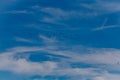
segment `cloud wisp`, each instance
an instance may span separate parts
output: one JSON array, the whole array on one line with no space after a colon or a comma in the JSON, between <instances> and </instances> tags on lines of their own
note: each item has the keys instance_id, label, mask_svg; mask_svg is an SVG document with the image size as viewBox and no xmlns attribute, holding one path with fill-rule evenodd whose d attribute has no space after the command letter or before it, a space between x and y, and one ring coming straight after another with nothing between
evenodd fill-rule
<instances>
[{"instance_id":1,"label":"cloud wisp","mask_svg":"<svg viewBox=\"0 0 120 80\"><path fill-rule=\"evenodd\" d=\"M23 38L19 37L15 37L15 40L19 42L23 42L30 43L34 43L34 41Z\"/></svg>"},{"instance_id":2,"label":"cloud wisp","mask_svg":"<svg viewBox=\"0 0 120 80\"><path fill-rule=\"evenodd\" d=\"M99 31L107 29L116 28L120 27L120 25L106 25L106 24L108 20L107 17L103 22L101 27L98 27L91 30L94 31Z\"/></svg>"},{"instance_id":3,"label":"cloud wisp","mask_svg":"<svg viewBox=\"0 0 120 80\"><path fill-rule=\"evenodd\" d=\"M115 28L119 28L120 26L120 25L109 25L107 26L98 27L91 30L94 31L99 31L107 29Z\"/></svg>"},{"instance_id":4,"label":"cloud wisp","mask_svg":"<svg viewBox=\"0 0 120 80\"><path fill-rule=\"evenodd\" d=\"M65 26L69 26L63 22L74 18L78 19L76 18L80 17L84 17L84 18L96 16L96 14L94 13L91 14L91 13L78 10L73 10L75 9L69 10L65 10L60 8L48 7L42 7L38 5L34 5L36 6L32 6L32 10L33 9L42 13L46 14L48 15L43 16L40 20L41 22L55 24Z\"/></svg>"},{"instance_id":5,"label":"cloud wisp","mask_svg":"<svg viewBox=\"0 0 120 80\"><path fill-rule=\"evenodd\" d=\"M25 10L11 10L9 11L5 11L0 13L1 14L32 14L33 12Z\"/></svg>"},{"instance_id":6,"label":"cloud wisp","mask_svg":"<svg viewBox=\"0 0 120 80\"><path fill-rule=\"evenodd\" d=\"M95 0L94 3L90 4L81 3L80 6L81 6L88 9L93 10L97 12L97 14L106 14L110 13L119 12L120 10L120 5L119 4L120 2L112 1L105 0L107 1L100 0L102 1Z\"/></svg>"}]
</instances>

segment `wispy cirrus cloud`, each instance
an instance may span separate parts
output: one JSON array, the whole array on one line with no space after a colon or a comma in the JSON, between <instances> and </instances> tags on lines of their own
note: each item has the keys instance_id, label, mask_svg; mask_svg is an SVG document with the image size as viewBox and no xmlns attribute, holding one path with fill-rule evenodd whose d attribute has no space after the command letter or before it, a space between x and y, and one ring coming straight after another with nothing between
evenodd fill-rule
<instances>
[{"instance_id":1,"label":"wispy cirrus cloud","mask_svg":"<svg viewBox=\"0 0 120 80\"><path fill-rule=\"evenodd\" d=\"M92 31L99 31L112 28L119 28L120 26L120 25L109 25L107 26L103 26L92 29Z\"/></svg>"},{"instance_id":2,"label":"wispy cirrus cloud","mask_svg":"<svg viewBox=\"0 0 120 80\"><path fill-rule=\"evenodd\" d=\"M84 18L88 17L95 16L97 15L94 13L91 14L91 13L78 10L73 10L75 9L69 10L65 10L60 8L48 7L42 7L38 5L34 5L36 6L32 6L32 9L36 10L42 13L46 14L48 15L44 15L40 20L41 22L45 22L48 23L61 25L65 26L69 26L63 22L74 18L82 17L86 17Z\"/></svg>"},{"instance_id":3,"label":"wispy cirrus cloud","mask_svg":"<svg viewBox=\"0 0 120 80\"><path fill-rule=\"evenodd\" d=\"M79 3L81 4L79 5L83 7L94 11L98 13L96 14L104 14L108 13L119 12L120 10L120 4L119 6L120 2L116 1L100 0L102 1L94 0L94 3L90 4L83 3Z\"/></svg>"},{"instance_id":4,"label":"wispy cirrus cloud","mask_svg":"<svg viewBox=\"0 0 120 80\"><path fill-rule=\"evenodd\" d=\"M51 38L41 35L39 35L39 38L43 40L45 43L46 44L50 43L54 43L58 41L54 38L53 37Z\"/></svg>"},{"instance_id":5,"label":"wispy cirrus cloud","mask_svg":"<svg viewBox=\"0 0 120 80\"><path fill-rule=\"evenodd\" d=\"M101 26L102 27L98 27L91 30L94 31L99 31L112 28L116 28L120 27L120 25L115 24L117 25L106 25L108 19L106 18L103 22Z\"/></svg>"},{"instance_id":6,"label":"wispy cirrus cloud","mask_svg":"<svg viewBox=\"0 0 120 80\"><path fill-rule=\"evenodd\" d=\"M32 11L22 10L12 10L8 11L0 12L0 14L33 14L33 12Z\"/></svg>"},{"instance_id":7,"label":"wispy cirrus cloud","mask_svg":"<svg viewBox=\"0 0 120 80\"><path fill-rule=\"evenodd\" d=\"M34 41L27 39L19 37L15 37L15 40L21 42L32 43L34 43Z\"/></svg>"},{"instance_id":8,"label":"wispy cirrus cloud","mask_svg":"<svg viewBox=\"0 0 120 80\"><path fill-rule=\"evenodd\" d=\"M63 20L66 20L68 18L73 17L69 15L71 15L75 12L69 11L71 12L68 12L59 8L55 8L49 7L47 8L41 8L41 10L40 11L48 14L50 16L46 17L48 16L43 17L43 19L39 20L43 22L55 24L62 25L66 26L66 24L64 24Z\"/></svg>"}]
</instances>

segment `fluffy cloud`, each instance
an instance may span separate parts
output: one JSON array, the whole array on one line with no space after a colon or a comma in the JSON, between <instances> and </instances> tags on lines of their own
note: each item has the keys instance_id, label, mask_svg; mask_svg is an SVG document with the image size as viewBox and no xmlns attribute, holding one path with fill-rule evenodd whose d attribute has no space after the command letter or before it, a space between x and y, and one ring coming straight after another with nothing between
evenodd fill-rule
<instances>
[{"instance_id":1,"label":"fluffy cloud","mask_svg":"<svg viewBox=\"0 0 120 80\"><path fill-rule=\"evenodd\" d=\"M0 54L0 61L1 65L0 66L0 70L5 71L11 71L15 73L23 74L30 75L36 75L34 74L38 75L37 74L41 75L45 75L49 73L51 73L51 71L57 67L57 64L54 62L50 62L48 61L41 63L28 61L28 60L24 58L20 58L18 59L14 58L15 54L11 53L4 53Z\"/></svg>"},{"instance_id":2,"label":"fluffy cloud","mask_svg":"<svg viewBox=\"0 0 120 80\"><path fill-rule=\"evenodd\" d=\"M81 46L76 48L76 46L69 46L63 45L64 49L60 48L60 45L55 44L56 40L54 42L54 39L43 36L39 38L41 38L46 41L47 39L48 41L48 42L44 44L52 43L50 45L43 46L39 47L35 46L36 47L16 47L9 49L6 50L6 52L0 54L0 64L1 62L0 69L2 71L10 71L19 74L31 75L52 76L66 76L70 77L70 80L78 78L84 80L90 79L93 80L116 80L119 78L119 74L115 73L117 74L110 73L109 71L120 71L120 64L119 66L120 58L119 60L120 55L120 51L119 49L101 48L91 48L83 47ZM33 62L29 60L29 56L27 57L25 57L27 55L24 55L26 52L30 55L29 52L40 52L37 54L40 54L42 52L46 52L52 56L52 55L56 55L61 56L59 62L51 61ZM71 66L75 63L79 63L77 64L78 66L80 62L81 63L89 65L93 65L93 67L84 68L80 67L73 67ZM23 57L17 57L16 55L23 55L25 56ZM53 43L53 47L52 45ZM52 42L51 41L52 39Z\"/></svg>"}]
</instances>

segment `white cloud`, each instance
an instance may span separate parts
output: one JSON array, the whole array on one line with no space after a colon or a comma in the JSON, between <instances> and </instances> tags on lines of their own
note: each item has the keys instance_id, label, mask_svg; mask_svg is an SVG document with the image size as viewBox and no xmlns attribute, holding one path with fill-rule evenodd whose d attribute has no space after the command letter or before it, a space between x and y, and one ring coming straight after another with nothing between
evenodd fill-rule
<instances>
[{"instance_id":1,"label":"white cloud","mask_svg":"<svg viewBox=\"0 0 120 80\"><path fill-rule=\"evenodd\" d=\"M52 43L52 45L58 41L54 38L56 37L51 37L51 38L41 35L39 35L39 38L43 40L43 43L44 41L46 45L47 44Z\"/></svg>"},{"instance_id":2,"label":"white cloud","mask_svg":"<svg viewBox=\"0 0 120 80\"><path fill-rule=\"evenodd\" d=\"M14 58L15 54L14 54L10 52L11 53L7 52L9 53L4 53L0 54L0 64L1 62L0 69L2 71L11 71L15 73L23 74L30 75L36 75L34 74L39 75L43 75L43 76L52 73L50 72L54 70L53 69L57 68L57 64L54 62L46 61L42 63L28 61L28 60L24 58L23 60L23 58L19 59L16 59Z\"/></svg>"},{"instance_id":3,"label":"white cloud","mask_svg":"<svg viewBox=\"0 0 120 80\"><path fill-rule=\"evenodd\" d=\"M65 69L62 69L54 71L54 74L62 76L66 76L64 75L69 76L94 76L99 75L99 72L97 72L97 69L93 68L69 68Z\"/></svg>"},{"instance_id":4,"label":"white cloud","mask_svg":"<svg viewBox=\"0 0 120 80\"><path fill-rule=\"evenodd\" d=\"M119 28L120 26L120 25L109 25L107 26L98 27L91 30L94 31L99 31L107 29L115 28Z\"/></svg>"},{"instance_id":5,"label":"white cloud","mask_svg":"<svg viewBox=\"0 0 120 80\"><path fill-rule=\"evenodd\" d=\"M67 76L71 77L71 80L79 77L83 76L85 77L81 80L93 79L91 80L116 80L119 78L119 74L115 74L108 72L111 71L120 71L120 64L119 66L120 60L120 51L119 49L101 48L87 48L80 46L82 47L71 46L63 45L64 49L61 48L63 47L59 45L54 43L54 39L43 36L39 38L43 38L42 39L47 42L44 44L53 43L53 47L52 44L50 45L38 47L37 46L31 47L17 47L9 49L8 48L6 52L0 54L0 64L1 62L0 69L2 71L9 71L20 74L31 75L40 75L45 76L49 75L58 76ZM35 62L30 61L29 58L23 57L25 58L16 58L15 55L23 55L26 52L40 52L37 54L40 54L42 52L47 52L48 54L52 54L61 56L65 56L65 58L60 57L60 61L58 62L51 61ZM74 63L81 63L81 62L85 64L92 65L97 65L97 67L81 68L83 67L72 67L71 64ZM83 47L83 51L82 49ZM23 54L21 54L22 52ZM85 50L87 51L84 51Z\"/></svg>"},{"instance_id":6,"label":"white cloud","mask_svg":"<svg viewBox=\"0 0 120 80\"><path fill-rule=\"evenodd\" d=\"M58 17L63 17L68 16L68 13L65 11L59 8L51 8L47 7L49 8L42 8L41 11L47 13L52 14L50 15L60 18Z\"/></svg>"},{"instance_id":7,"label":"white cloud","mask_svg":"<svg viewBox=\"0 0 120 80\"><path fill-rule=\"evenodd\" d=\"M102 27L98 27L91 30L94 31L98 31L108 29L112 28L116 28L120 27L120 25L109 25L107 26L106 24L108 20L107 17L103 22L101 26Z\"/></svg>"},{"instance_id":8,"label":"white cloud","mask_svg":"<svg viewBox=\"0 0 120 80\"><path fill-rule=\"evenodd\" d=\"M44 17L39 20L42 22L43 22L55 24L66 26L69 26L62 21L64 21L75 18L82 17L86 17L84 18L88 17L87 18L91 16L94 17L92 16L96 16L96 13L92 13L91 15L91 13L78 10L73 10L75 9L69 10L65 10L60 8L48 7L43 7L36 5L31 7L33 8L31 9L34 9L40 12L45 13L48 15L46 16L47 15L43 16Z\"/></svg>"},{"instance_id":9,"label":"white cloud","mask_svg":"<svg viewBox=\"0 0 120 80\"><path fill-rule=\"evenodd\" d=\"M62 20L66 20L68 18L73 17L69 15L72 15L72 12L68 12L62 9L58 8L54 8L50 7L47 8L39 8L41 12L43 12L49 15L50 16L45 16L41 19L39 20L42 22L43 22L54 24L59 25L68 26L62 22L64 21Z\"/></svg>"},{"instance_id":10,"label":"white cloud","mask_svg":"<svg viewBox=\"0 0 120 80\"><path fill-rule=\"evenodd\" d=\"M95 49L94 53L82 54L84 55L77 53L71 52L71 53L67 51L64 52L60 51L60 52L58 51L49 50L48 51L50 54L57 54L71 57L72 58L67 59L63 59L65 63L67 60L67 63L70 65L67 67L62 67L58 65L67 65L64 63L58 62L52 62L46 61L42 63L28 61L26 58L13 59L15 58L13 56L20 52L25 53L23 52L37 51L41 49L37 49L28 47L29 49L22 47L22 48L26 50L22 50L19 46L18 48L14 48L8 51L11 51L9 52L0 54L0 61L1 65L0 66L0 70L2 70L11 71L16 73L23 74L31 75L36 74L46 76L44 75L48 75L65 76L63 75L72 76L84 76L82 75L91 76L95 77L93 76L102 75L98 72L101 71L103 72L102 74L107 74L103 70L99 68L71 68L70 64L74 62L81 62L91 64L104 64L108 65L112 67L113 66L118 66L118 61L120 61L119 56L120 58L119 51L120 50L112 49L108 50L104 49L100 49L100 50ZM109 67L106 66L106 70L108 70ZM43 51L47 51L47 50L43 50ZM53 51L53 53L51 52ZM21 51L18 51L19 50Z\"/></svg>"},{"instance_id":11,"label":"white cloud","mask_svg":"<svg viewBox=\"0 0 120 80\"><path fill-rule=\"evenodd\" d=\"M96 77L92 80L106 80L102 77Z\"/></svg>"},{"instance_id":12,"label":"white cloud","mask_svg":"<svg viewBox=\"0 0 120 80\"><path fill-rule=\"evenodd\" d=\"M100 76L93 77L93 79L91 80L119 80L120 76L119 74L114 74L106 73Z\"/></svg>"},{"instance_id":13,"label":"white cloud","mask_svg":"<svg viewBox=\"0 0 120 80\"><path fill-rule=\"evenodd\" d=\"M35 43L31 40L19 37L15 37L15 40L21 42L31 43Z\"/></svg>"},{"instance_id":14,"label":"white cloud","mask_svg":"<svg viewBox=\"0 0 120 80\"><path fill-rule=\"evenodd\" d=\"M12 10L8 11L5 11L0 13L1 14L33 14L33 12L32 11L22 10Z\"/></svg>"},{"instance_id":15,"label":"white cloud","mask_svg":"<svg viewBox=\"0 0 120 80\"><path fill-rule=\"evenodd\" d=\"M43 40L44 43L45 41L45 46L40 46L26 47L22 46L24 47L20 46L22 47L17 47L9 49L7 49L8 52L17 53L32 52L46 52L50 54L54 54L68 57L69 58L65 60L67 61L74 62L80 62L92 64L101 64L112 65L116 65L118 66L120 62L120 58L119 60L120 54L119 55L120 51L119 49L105 48L85 48L84 46L84 48L81 46L76 48L76 46L58 45L59 41L58 41L54 38L50 38L42 35L38 36Z\"/></svg>"},{"instance_id":16,"label":"white cloud","mask_svg":"<svg viewBox=\"0 0 120 80\"><path fill-rule=\"evenodd\" d=\"M58 63L50 61L46 61L39 63L41 62L32 62L26 59L27 58L23 58L15 59L14 56L18 53L14 53L16 54L9 52L4 53L0 54L0 64L1 62L0 69L2 71L10 71L18 74L31 75L38 75L45 76L49 75L62 76L66 75L69 76L85 75L88 75L89 73L93 73L95 69L89 69L71 68L67 69L69 68L63 68L59 67ZM99 74L95 71L97 73L91 74L94 75Z\"/></svg>"},{"instance_id":17,"label":"white cloud","mask_svg":"<svg viewBox=\"0 0 120 80\"><path fill-rule=\"evenodd\" d=\"M90 64L103 64L111 66L119 66L120 58L119 60L120 54L119 55L120 51L119 49L103 49L105 48L101 49L94 49L93 47L93 49L88 52L90 53L84 53L80 54L78 53L79 54L72 52L75 54L71 56L73 60L74 62L74 60L80 62L82 62Z\"/></svg>"},{"instance_id":18,"label":"white cloud","mask_svg":"<svg viewBox=\"0 0 120 80\"><path fill-rule=\"evenodd\" d=\"M93 0L95 1L91 4L88 4L82 3L79 5L83 7L97 12L97 14L104 14L108 13L119 12L120 10L120 4L119 6L120 2L116 1L100 0Z\"/></svg>"},{"instance_id":19,"label":"white cloud","mask_svg":"<svg viewBox=\"0 0 120 80\"><path fill-rule=\"evenodd\" d=\"M47 52L49 54L54 54L67 57L66 59L63 59L69 62L81 62L91 64L101 64L116 66L114 65L119 66L120 60L120 53L119 55L120 51L119 49L105 48L85 48L84 46L84 48L81 46L76 48L76 46L59 45L58 46L59 41L58 41L54 38L50 38L42 35L38 36L43 40L44 43L45 41L45 46L40 46L26 47L22 46L24 47L21 46L21 47L10 48L12 49L7 49L8 52L15 53L33 52Z\"/></svg>"},{"instance_id":20,"label":"white cloud","mask_svg":"<svg viewBox=\"0 0 120 80\"><path fill-rule=\"evenodd\" d=\"M16 47L12 48L6 50L13 53L19 53L26 52L30 52L41 51L45 49L46 48L38 47L34 46L36 47L28 47L18 46L20 47Z\"/></svg>"}]
</instances>

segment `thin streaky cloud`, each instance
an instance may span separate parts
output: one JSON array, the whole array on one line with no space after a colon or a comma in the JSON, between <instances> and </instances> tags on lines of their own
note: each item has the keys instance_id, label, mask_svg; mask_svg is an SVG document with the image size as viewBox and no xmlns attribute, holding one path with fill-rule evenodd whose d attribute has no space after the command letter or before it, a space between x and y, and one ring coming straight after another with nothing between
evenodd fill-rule
<instances>
[{"instance_id":1,"label":"thin streaky cloud","mask_svg":"<svg viewBox=\"0 0 120 80\"><path fill-rule=\"evenodd\" d=\"M33 12L32 11L22 10L13 10L9 11L5 11L0 13L1 14L32 14Z\"/></svg>"},{"instance_id":2,"label":"thin streaky cloud","mask_svg":"<svg viewBox=\"0 0 120 80\"><path fill-rule=\"evenodd\" d=\"M108 19L107 17L103 22L101 27L96 28L93 30L100 30L105 28L105 24L107 23Z\"/></svg>"},{"instance_id":3,"label":"thin streaky cloud","mask_svg":"<svg viewBox=\"0 0 120 80\"><path fill-rule=\"evenodd\" d=\"M104 27L108 20L108 18L106 18L103 23L101 27Z\"/></svg>"},{"instance_id":4,"label":"thin streaky cloud","mask_svg":"<svg viewBox=\"0 0 120 80\"><path fill-rule=\"evenodd\" d=\"M107 29L111 28L115 28L120 27L120 25L106 25L106 24L108 20L108 18L106 18L103 22L101 27L98 27L91 30L94 31L98 31Z\"/></svg>"},{"instance_id":5,"label":"thin streaky cloud","mask_svg":"<svg viewBox=\"0 0 120 80\"><path fill-rule=\"evenodd\" d=\"M19 37L15 37L15 40L19 42L23 42L30 43L34 43L34 41L27 39Z\"/></svg>"},{"instance_id":6,"label":"thin streaky cloud","mask_svg":"<svg viewBox=\"0 0 120 80\"><path fill-rule=\"evenodd\" d=\"M107 25L109 26L98 27L91 30L94 31L99 31L112 28L116 28L120 27L120 25Z\"/></svg>"},{"instance_id":7,"label":"thin streaky cloud","mask_svg":"<svg viewBox=\"0 0 120 80\"><path fill-rule=\"evenodd\" d=\"M120 4L119 6L120 2L111 1L103 0L95 0L94 3L90 4L84 3L80 3L80 6L87 9L95 11L97 14L98 15L108 14L116 12L119 12L120 10Z\"/></svg>"},{"instance_id":8,"label":"thin streaky cloud","mask_svg":"<svg viewBox=\"0 0 120 80\"><path fill-rule=\"evenodd\" d=\"M93 12L92 14L88 12L89 13L82 12L84 11L77 10L71 9L73 10L65 10L60 8L48 7L40 7L42 6L34 5L36 6L32 6L31 8L40 12L46 13L50 15L52 17L44 16L43 17L40 21L49 23L56 24L67 25L62 22L69 19L75 18L82 17L80 16L85 17L96 16L95 12L94 14Z\"/></svg>"},{"instance_id":9,"label":"thin streaky cloud","mask_svg":"<svg viewBox=\"0 0 120 80\"><path fill-rule=\"evenodd\" d=\"M54 37L50 38L42 35L39 35L39 38L43 40L43 43L44 41L46 45L47 44L52 43L52 44L58 41L54 38L56 37L52 38Z\"/></svg>"}]
</instances>

